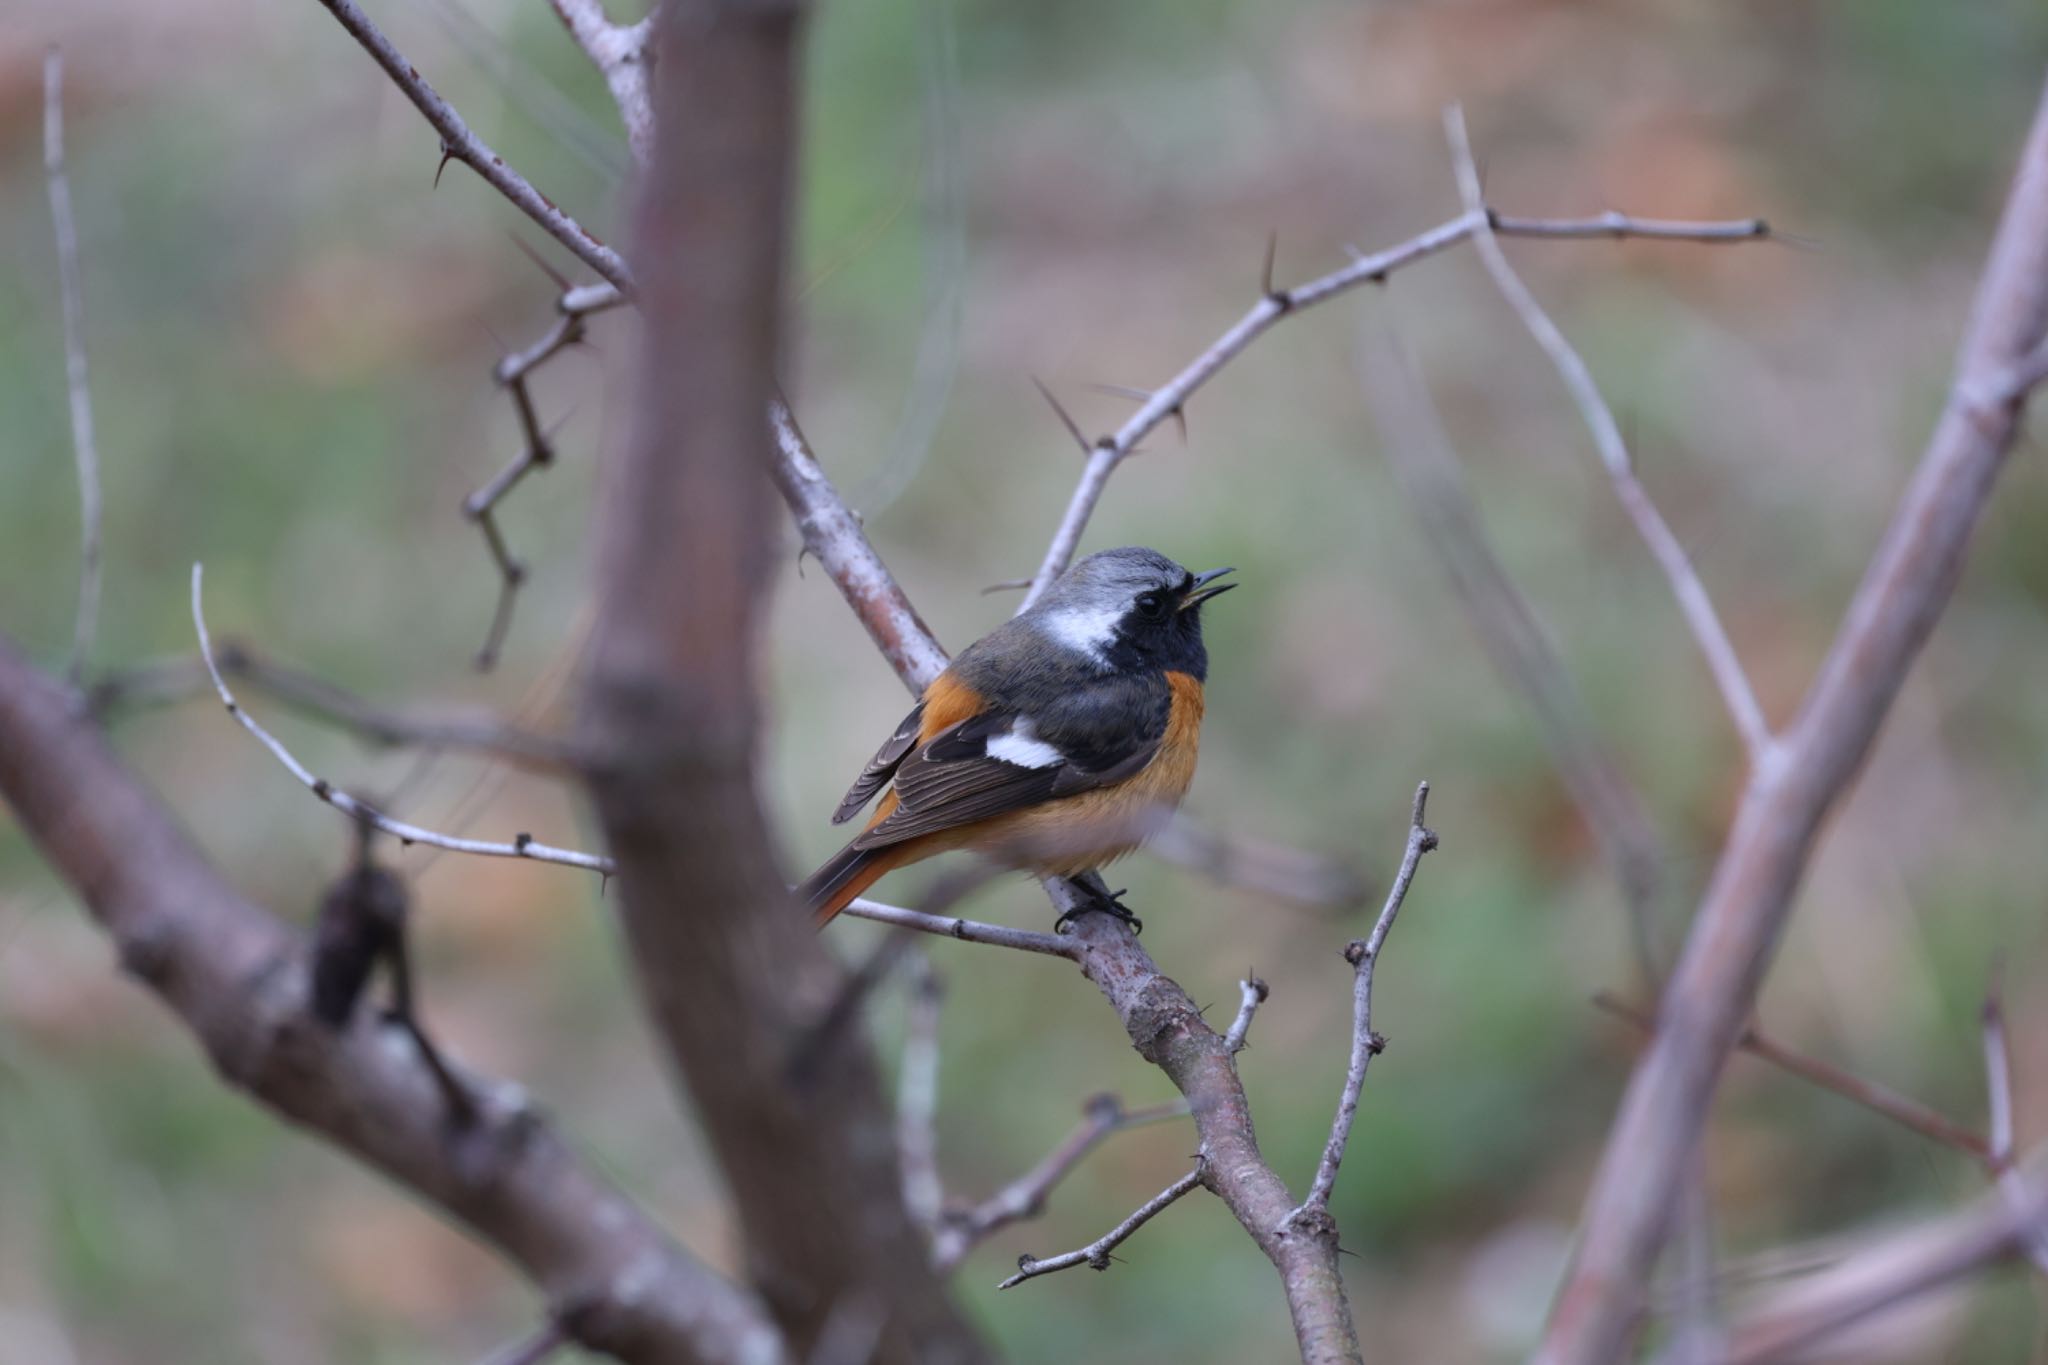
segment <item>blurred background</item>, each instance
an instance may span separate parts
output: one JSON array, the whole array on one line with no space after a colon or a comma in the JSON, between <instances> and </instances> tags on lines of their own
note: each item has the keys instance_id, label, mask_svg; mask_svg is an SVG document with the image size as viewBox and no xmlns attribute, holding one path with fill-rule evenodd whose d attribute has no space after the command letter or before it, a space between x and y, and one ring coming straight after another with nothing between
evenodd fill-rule
<instances>
[{"instance_id":1,"label":"blurred background","mask_svg":"<svg viewBox=\"0 0 2048 1365\"><path fill-rule=\"evenodd\" d=\"M1283 282L1321 273L1458 211L1438 115L1463 100L1494 205L1509 213L1765 217L1797 240L1726 247L1509 242L1507 249L1591 364L1778 721L1794 709L1931 423L2008 172L2048 60L2048 10L2027 2L1674 3L870 0L821 6L812 35L790 373L804 426L927 620L956 649L1015 605L979 590L1034 568L1079 464L1029 379L1041 376L1094 431L1129 409L1089 384L1154 385L1179 369L1253 300L1269 233ZM1360 1323L1382 1359L1507 1361L1531 1341L1636 1039L1588 997L1635 986L1622 897L1522 698L1496 676L1385 456L1359 362L1398 344L1428 379L1496 549L1545 621L1601 737L1654 816L1665 847L1665 942L1702 884L1743 773L1739 749L1697 654L1548 366L1463 248L1283 324L1119 472L1085 545L1151 544L1191 565L1237 564L1245 587L1209 611L1212 712L1190 810L1207 823L1342 859L1379 885L1397 856L1413 784L1428 777L1444 849L1427 862L1380 973L1375 1022L1392 1046L1372 1073L1336 1204ZM61 41L108 521L100 671L192 654L185 576L205 560L212 629L382 701L482 705L559 726L586 617L593 468L617 428L626 331L613 319L534 381L563 458L505 505L506 532L533 572L497 672L473 673L497 581L460 500L517 452L517 425L489 367L549 323L553 288L515 244L542 238L459 165L434 188L434 135L315 3L9 0L0 44L0 626L56 667L70 641L77 538L57 285L40 161L41 54ZM33 1362L463 1362L531 1328L537 1302L487 1254L378 1181L224 1090L0 812L0 1357ZM2024 446L2011 464L1960 591L1815 866L1760 1010L1772 1033L1982 1126L1977 1007L2001 962L2018 1054L2021 1146L2047 1138L2048 469ZM410 852L394 856L415 889L427 1022L460 1056L523 1080L591 1156L714 1260L733 1255L717 1186L640 1023L598 885L579 873ZM1173 1123L1117 1136L1058 1190L1044 1219L996 1236L959 1273L959 1294L1016 1361L1279 1359L1289 1337L1272 1273L1215 1200L1187 1200L1125 1247L1114 1270L993 1291L1016 1256L1079 1246L1185 1169L1189 1129ZM1273 985L1242 1064L1268 1157L1300 1189L1313 1169L1343 1070L1350 973L1337 951L1370 917L1229 890L1143 856L1118 869L1161 965L1226 1017L1247 967ZM1043 1155L1100 1090L1142 1105L1170 1096L1084 980L1057 964L935 943L948 990L939 1135L949 1192L980 1197ZM1762 1250L1956 1206L1983 1188L1970 1161L1739 1057L1708 1141L1718 1243L1734 1274ZM602 87L541 0L383 0L372 11L424 73L537 185L609 237L621 224L626 153ZM116 741L242 889L301 920L346 856L349 832L205 701L123 708ZM763 763L793 877L838 845L825 817L906 698L790 532L772 625L774 725ZM251 705L324 774L432 826L587 844L594 830L574 798L485 763L374 752L251 694ZM1856 1358L2005 1362L2045 1358L2041 1284L2009 1270L1912 1314ZM969 913L1037 927L1051 912L1025 883L984 890ZM873 1027L893 1057L902 1005L892 992ZM873 932L842 920L832 932L854 954ZM884 885L912 899L932 867Z\"/></svg>"}]
</instances>

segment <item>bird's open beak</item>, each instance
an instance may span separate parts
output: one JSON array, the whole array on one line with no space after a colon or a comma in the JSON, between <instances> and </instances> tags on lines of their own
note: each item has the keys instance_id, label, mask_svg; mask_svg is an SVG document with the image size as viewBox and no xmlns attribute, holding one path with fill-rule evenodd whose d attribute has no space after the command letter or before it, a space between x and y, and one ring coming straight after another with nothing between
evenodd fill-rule
<instances>
[{"instance_id":1,"label":"bird's open beak","mask_svg":"<svg viewBox=\"0 0 2048 1365\"><path fill-rule=\"evenodd\" d=\"M1235 583L1222 583L1209 586L1218 578L1235 571L1227 567L1202 572L1195 575L1190 589L1182 599L1178 610L1184 611L1197 606L1208 599L1230 590L1239 585Z\"/></svg>"}]
</instances>

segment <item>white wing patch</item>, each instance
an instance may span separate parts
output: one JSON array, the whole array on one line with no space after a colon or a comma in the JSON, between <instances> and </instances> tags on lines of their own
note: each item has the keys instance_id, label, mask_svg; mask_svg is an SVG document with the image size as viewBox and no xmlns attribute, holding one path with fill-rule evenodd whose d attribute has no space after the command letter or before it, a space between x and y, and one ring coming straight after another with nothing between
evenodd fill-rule
<instances>
[{"instance_id":1,"label":"white wing patch","mask_svg":"<svg viewBox=\"0 0 2048 1365\"><path fill-rule=\"evenodd\" d=\"M1044 620L1045 629L1056 641L1090 657L1099 664L1107 661L1106 647L1115 640L1122 613L1118 608L1070 608L1048 614Z\"/></svg>"},{"instance_id":2,"label":"white wing patch","mask_svg":"<svg viewBox=\"0 0 2048 1365\"><path fill-rule=\"evenodd\" d=\"M990 757L1015 766L1033 769L1052 767L1065 761L1064 756L1058 749L1036 737L1028 718L1018 717L1011 732L989 738L984 751Z\"/></svg>"}]
</instances>

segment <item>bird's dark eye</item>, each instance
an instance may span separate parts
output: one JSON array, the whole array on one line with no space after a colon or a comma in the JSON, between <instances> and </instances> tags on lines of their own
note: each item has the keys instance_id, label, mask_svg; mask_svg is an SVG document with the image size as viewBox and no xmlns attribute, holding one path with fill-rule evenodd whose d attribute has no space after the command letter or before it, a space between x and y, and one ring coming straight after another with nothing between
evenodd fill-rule
<instances>
[{"instance_id":1,"label":"bird's dark eye","mask_svg":"<svg viewBox=\"0 0 2048 1365\"><path fill-rule=\"evenodd\" d=\"M1164 614L1165 604L1163 597L1157 592L1147 592L1136 598L1136 608L1141 615L1148 619L1158 619Z\"/></svg>"}]
</instances>

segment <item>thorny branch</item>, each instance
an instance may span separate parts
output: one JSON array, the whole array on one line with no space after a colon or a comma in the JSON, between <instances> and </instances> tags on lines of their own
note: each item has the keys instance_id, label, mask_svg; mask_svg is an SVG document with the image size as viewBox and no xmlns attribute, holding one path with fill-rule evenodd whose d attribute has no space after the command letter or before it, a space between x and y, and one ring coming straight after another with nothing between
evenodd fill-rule
<instances>
[{"instance_id":1,"label":"thorny branch","mask_svg":"<svg viewBox=\"0 0 2048 1365\"><path fill-rule=\"evenodd\" d=\"M1764 766L1773 753L1774 739L1735 649L1685 551L1637 477L1621 431L1582 357L1546 314L1504 255L1488 213L1461 108L1453 105L1444 116L1460 192L1469 213L1480 215L1481 226L1473 235L1475 249L1497 287L1559 373L1592 434L1603 465L1621 503L1671 587L1684 618L1708 664L1753 766Z\"/></svg>"},{"instance_id":2,"label":"thorny branch","mask_svg":"<svg viewBox=\"0 0 2048 1365\"><path fill-rule=\"evenodd\" d=\"M191 607L201 652L218 695L230 714L315 796L347 815L397 839L404 845L420 844L473 855L516 858L562 865L609 875L616 869L612 858L544 844L523 833L504 843L452 836L393 819L309 771L281 742L262 727L236 700L216 662L203 613L203 566L194 564L191 582Z\"/></svg>"},{"instance_id":3,"label":"thorny branch","mask_svg":"<svg viewBox=\"0 0 2048 1365\"><path fill-rule=\"evenodd\" d=\"M53 46L45 57L43 128L47 192L58 261L69 408L80 500L81 534L80 574L68 678L73 687L81 686L97 628L102 570L102 497L84 331L84 305L77 233L65 163L62 52Z\"/></svg>"},{"instance_id":4,"label":"thorny branch","mask_svg":"<svg viewBox=\"0 0 2048 1365\"><path fill-rule=\"evenodd\" d=\"M1411 821L1401 863L1379 918L1367 938L1347 945L1344 956L1355 967L1353 1032L1349 1066L1330 1134L1306 1200L1289 1221L1327 1215L1326 1210L1349 1139L1364 1080L1372 1058L1385 1048L1385 1040L1371 1029L1371 1002L1374 971L1381 950L1403 904L1422 856L1438 847L1438 835L1424 825L1429 783L1419 784L1412 804Z\"/></svg>"},{"instance_id":5,"label":"thorny branch","mask_svg":"<svg viewBox=\"0 0 2048 1365\"><path fill-rule=\"evenodd\" d=\"M633 293L632 274L623 258L539 191L468 127L463 118L424 78L352 0L318 0L363 48L440 135L443 162L451 158L465 163L503 197L608 282L628 297Z\"/></svg>"},{"instance_id":6,"label":"thorny branch","mask_svg":"<svg viewBox=\"0 0 2048 1365\"><path fill-rule=\"evenodd\" d=\"M1101 1094L1087 1100L1080 1123L1036 1166L982 1201L968 1208L944 1211L937 1224L933 1248L934 1262L942 1271L956 1266L974 1246L1009 1224L1039 1216L1052 1189L1091 1152L1112 1135L1133 1128L1189 1115L1189 1105L1185 1099L1128 1111L1114 1094Z\"/></svg>"},{"instance_id":7,"label":"thorny branch","mask_svg":"<svg viewBox=\"0 0 2048 1365\"><path fill-rule=\"evenodd\" d=\"M1391 273L1483 233L1560 238L1618 238L1644 236L1705 242L1734 242L1769 238L1771 230L1762 219L1721 222L1681 222L1637 219L1614 213L1583 219L1544 220L1500 217L1481 204L1401 244L1359 257L1341 269L1285 290L1272 286L1270 257L1259 298L1235 324L1178 373L1150 395L1115 431L1088 442L1089 454L1080 480L1019 610L1031 607L1071 561L1113 471L1160 422L1183 412L1191 395L1279 320L1365 284L1384 284Z\"/></svg>"},{"instance_id":8,"label":"thorny branch","mask_svg":"<svg viewBox=\"0 0 2048 1365\"><path fill-rule=\"evenodd\" d=\"M1203 1180L1203 1166L1199 1162L1196 1167L1143 1205L1102 1237L1082 1248L1045 1259L1020 1256L1017 1273L1002 1281L997 1288L1008 1289L1032 1278L1085 1264L1099 1271L1108 1269L1112 1251L1159 1213L1197 1187Z\"/></svg>"},{"instance_id":9,"label":"thorny branch","mask_svg":"<svg viewBox=\"0 0 2048 1365\"><path fill-rule=\"evenodd\" d=\"M463 500L462 515L477 525L500 578L499 596L485 640L474 661L481 672L496 665L509 629L516 596L527 578L527 566L512 554L497 519L498 504L531 473L551 467L556 458L552 432L542 425L528 383L531 374L556 354L585 340L588 317L626 303L625 297L610 283L576 286L535 258L558 284L557 317L550 327L528 347L502 357L493 368L493 379L510 397L521 429L522 449L510 464Z\"/></svg>"}]
</instances>

